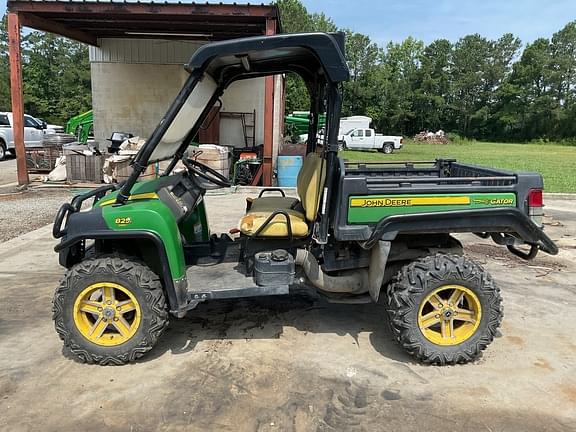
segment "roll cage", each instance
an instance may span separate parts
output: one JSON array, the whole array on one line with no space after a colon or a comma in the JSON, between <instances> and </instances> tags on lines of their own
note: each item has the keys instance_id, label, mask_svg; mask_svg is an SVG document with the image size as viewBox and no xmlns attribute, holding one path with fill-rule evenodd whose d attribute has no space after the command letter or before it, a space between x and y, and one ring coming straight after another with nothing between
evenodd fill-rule
<instances>
[{"instance_id":1,"label":"roll cage","mask_svg":"<svg viewBox=\"0 0 576 432\"><path fill-rule=\"evenodd\" d=\"M334 182L334 173L338 169L337 154L337 138L341 105L341 97L338 84L349 79L349 70L345 61L343 33L302 33L244 38L207 44L198 49L193 55L185 68L190 74L183 87L146 143L133 160L133 171L121 188L117 197L117 204L124 204L130 196L132 188L140 175L152 161L151 156L191 94L206 73L216 82L216 90L203 108L201 113L174 153L162 159L172 159L165 174L169 174L182 157L214 105L231 83L240 80L292 72L299 74L307 86L310 96L310 117L307 153L316 150L316 137L319 111L327 110L325 144L322 151L326 166L326 179L323 194L323 203L329 202ZM325 214L328 209L325 203L320 212L320 223L315 237L322 243L326 241L328 226L328 219Z\"/></svg>"}]
</instances>

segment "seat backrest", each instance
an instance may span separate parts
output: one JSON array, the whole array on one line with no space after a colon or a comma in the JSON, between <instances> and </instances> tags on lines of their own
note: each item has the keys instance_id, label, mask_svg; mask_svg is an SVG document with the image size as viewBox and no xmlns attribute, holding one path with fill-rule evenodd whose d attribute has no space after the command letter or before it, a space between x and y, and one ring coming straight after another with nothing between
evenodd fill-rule
<instances>
[{"instance_id":1,"label":"seat backrest","mask_svg":"<svg viewBox=\"0 0 576 432\"><path fill-rule=\"evenodd\" d=\"M305 198L306 194L309 184L310 180L316 161L318 157L315 153L309 153L305 158L303 164L297 177L297 191L300 201L304 205Z\"/></svg>"},{"instance_id":2,"label":"seat backrest","mask_svg":"<svg viewBox=\"0 0 576 432\"><path fill-rule=\"evenodd\" d=\"M317 215L322 192L325 184L326 170L324 160L316 155L311 166L305 193L303 198L300 199L305 210L305 216L308 221L311 222L315 221Z\"/></svg>"}]
</instances>

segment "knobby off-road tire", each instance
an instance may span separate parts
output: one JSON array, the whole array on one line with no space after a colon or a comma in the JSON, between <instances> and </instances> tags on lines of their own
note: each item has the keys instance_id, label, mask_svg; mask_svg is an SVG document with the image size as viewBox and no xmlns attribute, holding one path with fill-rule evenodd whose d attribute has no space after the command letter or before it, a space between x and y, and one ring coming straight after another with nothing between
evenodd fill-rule
<instances>
[{"instance_id":1,"label":"knobby off-road tire","mask_svg":"<svg viewBox=\"0 0 576 432\"><path fill-rule=\"evenodd\" d=\"M164 295L159 277L144 264L128 258L114 256L90 258L79 263L67 271L55 293L53 301L53 318L57 333L75 357L82 362L104 365L121 365L136 360L152 349L168 324L168 314ZM96 332L89 333L96 326ZM97 326L97 320L102 327ZM125 324L117 328L121 323Z\"/></svg>"},{"instance_id":2,"label":"knobby off-road tire","mask_svg":"<svg viewBox=\"0 0 576 432\"><path fill-rule=\"evenodd\" d=\"M492 341L502 320L503 314L500 291L489 274L478 264L465 256L437 254L413 262L403 267L387 289L386 305L393 334L400 345L411 355L423 363L441 365L469 362L477 358L480 354ZM470 322L453 321L452 329L448 324L445 328L448 335L455 335L456 326L467 325L459 330L459 337L444 337L442 325L446 324L446 315L455 311L462 311L461 316L470 318ZM448 299L459 289L462 297L459 301L461 309L456 306L449 308ZM427 317L434 321L440 316L439 323L426 328L432 321L426 321ZM472 315L478 319L472 324Z\"/></svg>"}]
</instances>

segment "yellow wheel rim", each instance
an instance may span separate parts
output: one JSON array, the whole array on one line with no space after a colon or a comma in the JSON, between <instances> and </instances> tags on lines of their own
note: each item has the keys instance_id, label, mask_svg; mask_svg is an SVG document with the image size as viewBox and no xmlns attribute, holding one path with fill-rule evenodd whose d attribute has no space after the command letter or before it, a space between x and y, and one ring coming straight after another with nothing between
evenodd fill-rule
<instances>
[{"instance_id":1,"label":"yellow wheel rim","mask_svg":"<svg viewBox=\"0 0 576 432\"><path fill-rule=\"evenodd\" d=\"M423 335L431 342L438 345L447 346L460 344L470 338L476 331L480 323L482 311L480 301L473 291L463 286L457 285L446 285L436 289L426 296L420 305L418 316L418 325Z\"/></svg>"},{"instance_id":2,"label":"yellow wheel rim","mask_svg":"<svg viewBox=\"0 0 576 432\"><path fill-rule=\"evenodd\" d=\"M119 284L104 282L100 282L85 288L78 296L74 304L74 322L81 335L91 342L101 346L115 346L126 342L132 338L138 329L141 321L141 308L133 294L126 288Z\"/></svg>"}]
</instances>

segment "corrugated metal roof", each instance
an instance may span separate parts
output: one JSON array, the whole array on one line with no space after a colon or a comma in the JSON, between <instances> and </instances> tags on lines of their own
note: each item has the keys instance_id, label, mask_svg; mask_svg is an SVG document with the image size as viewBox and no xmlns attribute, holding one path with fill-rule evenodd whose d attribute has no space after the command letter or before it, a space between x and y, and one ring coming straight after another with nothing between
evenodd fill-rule
<instances>
[{"instance_id":1,"label":"corrugated metal roof","mask_svg":"<svg viewBox=\"0 0 576 432\"><path fill-rule=\"evenodd\" d=\"M245 2L199 2L175 0L156 1L150 0L18 0L19 3L24 3L28 2L33 3L102 3L125 4L177 4L200 5L236 5L240 6L244 5L249 6L270 6L273 2L264 3L264 2L257 3ZM8 1L8 5L12 2Z\"/></svg>"},{"instance_id":2,"label":"corrugated metal roof","mask_svg":"<svg viewBox=\"0 0 576 432\"><path fill-rule=\"evenodd\" d=\"M25 26L58 34L96 46L99 38L145 38L212 41L265 34L269 20L274 20L277 32L280 28L278 7L274 4L234 3L204 3L167 0L161 1L129 0L8 0L8 10L18 13Z\"/></svg>"}]
</instances>

